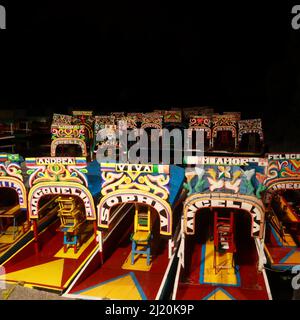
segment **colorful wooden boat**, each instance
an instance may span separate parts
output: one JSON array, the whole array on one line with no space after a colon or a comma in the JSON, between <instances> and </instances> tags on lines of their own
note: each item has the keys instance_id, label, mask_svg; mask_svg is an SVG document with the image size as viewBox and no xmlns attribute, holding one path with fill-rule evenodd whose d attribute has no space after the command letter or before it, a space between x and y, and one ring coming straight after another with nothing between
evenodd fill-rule
<instances>
[{"instance_id":1,"label":"colorful wooden boat","mask_svg":"<svg viewBox=\"0 0 300 320\"><path fill-rule=\"evenodd\" d=\"M225 153L233 153L236 149L238 145L238 130L237 125L238 127L238 122L241 118L240 113L231 112L233 113L215 114L212 115L211 144L211 148L210 152Z\"/></svg>"},{"instance_id":2,"label":"colorful wooden boat","mask_svg":"<svg viewBox=\"0 0 300 320\"><path fill-rule=\"evenodd\" d=\"M210 144L212 143L211 136L211 116L209 115L191 115L189 118L189 127L190 131L189 131L192 136L192 148L195 149L196 147L196 138L198 137L193 133L197 131L202 131L204 135L203 139L204 147L204 151L206 151L210 149L212 145Z\"/></svg>"},{"instance_id":3,"label":"colorful wooden boat","mask_svg":"<svg viewBox=\"0 0 300 320\"><path fill-rule=\"evenodd\" d=\"M175 166L156 165L101 163L102 186L101 191L102 197L98 205L98 232L99 250L92 256L63 296L84 299L128 299L132 300L151 299L159 299L166 296L172 279L170 271L174 261L177 241L179 234L178 222L180 218L180 204L182 200L181 188L184 178L184 169Z\"/></svg>"},{"instance_id":4,"label":"colorful wooden boat","mask_svg":"<svg viewBox=\"0 0 300 320\"><path fill-rule=\"evenodd\" d=\"M73 116L54 114L52 123L51 128L52 137L51 138L51 156L54 157L57 155L57 150L60 146L62 149L60 153L63 157L66 153L67 156L81 156L86 157L90 154L92 158L93 134L93 118L91 112L86 112L80 111L75 113ZM78 146L81 150L80 154L73 150L71 155L70 147L71 145Z\"/></svg>"},{"instance_id":5,"label":"colorful wooden boat","mask_svg":"<svg viewBox=\"0 0 300 320\"><path fill-rule=\"evenodd\" d=\"M94 120L93 111L88 110L88 111L73 110L72 112L73 118L73 124L83 125L85 129L86 133L86 138L85 136L87 148L91 161L93 158L93 152L94 132Z\"/></svg>"},{"instance_id":6,"label":"colorful wooden boat","mask_svg":"<svg viewBox=\"0 0 300 320\"><path fill-rule=\"evenodd\" d=\"M85 158L58 158L54 157L48 158L26 158L26 165L29 173L28 216L31 222L33 235L32 239L19 248L13 255L2 264L7 274L0 276L10 283L23 282L27 286L62 292L76 275L93 253L97 250L96 233L96 211L93 197L99 196L100 188L99 176L93 174L93 164L90 165L90 171L87 175L87 166Z\"/></svg>"},{"instance_id":7,"label":"colorful wooden boat","mask_svg":"<svg viewBox=\"0 0 300 320\"><path fill-rule=\"evenodd\" d=\"M188 196L184 204L181 242L178 253L179 261L173 293L173 299L210 300L257 300L270 299L271 295L265 271L263 267L265 260L263 249L263 239L265 222L264 213L264 205L260 196L263 186L257 177L264 172L266 164L263 158L245 158L194 157L187 159L188 163L195 163L196 167L186 169L187 182L184 187L188 190Z\"/></svg>"},{"instance_id":8,"label":"colorful wooden boat","mask_svg":"<svg viewBox=\"0 0 300 320\"><path fill-rule=\"evenodd\" d=\"M222 114L198 113L198 114L194 112L189 115L189 129L191 129L191 134L194 135L194 132L198 130L203 131L204 135L204 148L205 152L218 154L227 153L238 156L260 156L263 154L264 146L264 137L261 119L253 119L241 120L241 114L236 112L230 112ZM195 137L193 137L193 148L195 145Z\"/></svg>"},{"instance_id":9,"label":"colorful wooden boat","mask_svg":"<svg viewBox=\"0 0 300 320\"><path fill-rule=\"evenodd\" d=\"M257 155L261 156L264 151L264 135L262 125L262 119L249 119L245 120L238 120L238 155Z\"/></svg>"},{"instance_id":10,"label":"colorful wooden boat","mask_svg":"<svg viewBox=\"0 0 300 320\"><path fill-rule=\"evenodd\" d=\"M94 129L94 138L93 151L95 159L100 159L100 154L107 152L106 156L112 158L112 155L110 153L110 147L114 147L118 148L117 124L114 116L105 115L101 116L95 116Z\"/></svg>"},{"instance_id":11,"label":"colorful wooden boat","mask_svg":"<svg viewBox=\"0 0 300 320\"><path fill-rule=\"evenodd\" d=\"M19 155L15 154L0 154L0 204L1 202L0 211L0 264L4 261L12 254L16 251L21 244L28 240L30 236L29 233L30 226L27 214L27 191L24 183L24 179L21 166L20 165L21 159Z\"/></svg>"},{"instance_id":12,"label":"colorful wooden boat","mask_svg":"<svg viewBox=\"0 0 300 320\"><path fill-rule=\"evenodd\" d=\"M267 262L272 269L283 271L300 264L299 192L300 182L300 156L293 154L270 154L265 157L255 157L263 149L263 133L260 119L240 120L240 113L212 114L212 110L199 109L198 114L188 113L189 125L192 133L198 130L205 131L206 152L236 154L247 154L247 157L187 157L187 170L171 165L151 165L120 163L120 155L100 165L97 161L87 162L86 157L101 159L97 156L101 148L114 143L119 147L119 136L125 123L128 130L139 128L145 129L184 128L182 113L177 110L166 111L158 110L152 113L140 114L111 113L110 115L93 117L91 112L75 111L72 116L54 114L51 130L52 134L51 157L26 159L28 179L24 182L24 173L20 158L16 155L0 154L0 190L1 204L10 197L13 201L0 214L0 226L4 232L0 237L0 261L5 271L0 280L55 291L76 299L196 299L231 300L272 299L264 266ZM57 145L80 145L82 157L71 157L73 151L66 147L63 152L69 157L57 157ZM12 223L1 223L11 218ZM29 189L28 198L25 186Z\"/></svg>"},{"instance_id":13,"label":"colorful wooden boat","mask_svg":"<svg viewBox=\"0 0 300 320\"><path fill-rule=\"evenodd\" d=\"M266 191L265 198L268 221L267 225L265 245L265 249L268 259L269 268L279 270L290 270L295 266L300 265L300 231L299 227L300 217L299 212L300 198L299 194L300 186L300 155L294 154L268 154L268 167L267 176L265 181Z\"/></svg>"}]
</instances>

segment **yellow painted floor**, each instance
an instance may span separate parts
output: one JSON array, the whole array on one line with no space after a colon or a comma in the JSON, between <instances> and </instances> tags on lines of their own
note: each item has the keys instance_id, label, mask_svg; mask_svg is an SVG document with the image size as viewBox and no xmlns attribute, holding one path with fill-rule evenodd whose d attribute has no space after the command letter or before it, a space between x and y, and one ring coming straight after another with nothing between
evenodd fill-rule
<instances>
[{"instance_id":1,"label":"yellow painted floor","mask_svg":"<svg viewBox=\"0 0 300 320\"><path fill-rule=\"evenodd\" d=\"M111 280L88 289L80 292L80 295L83 295L89 297L105 299L126 300L142 300L142 296L141 296L133 279L129 273L125 275Z\"/></svg>"},{"instance_id":2,"label":"yellow painted floor","mask_svg":"<svg viewBox=\"0 0 300 320\"><path fill-rule=\"evenodd\" d=\"M64 265L64 259L60 259L24 269L6 274L0 276L0 280L14 281L19 282L25 281L29 283L38 283L42 285L60 286L61 284L62 277Z\"/></svg>"},{"instance_id":3,"label":"yellow painted floor","mask_svg":"<svg viewBox=\"0 0 300 320\"><path fill-rule=\"evenodd\" d=\"M300 263L300 251L296 251L290 255L284 262L284 263L289 264L295 264L299 265Z\"/></svg>"},{"instance_id":4,"label":"yellow painted floor","mask_svg":"<svg viewBox=\"0 0 300 320\"><path fill-rule=\"evenodd\" d=\"M150 260L150 264L148 267L147 262L146 255L135 255L135 262L132 266L131 261L131 251L130 253L122 266L122 269L128 270L143 271L148 271L151 269L152 265L151 258Z\"/></svg>"},{"instance_id":5,"label":"yellow painted floor","mask_svg":"<svg viewBox=\"0 0 300 320\"><path fill-rule=\"evenodd\" d=\"M18 226L18 231L14 240L13 235L14 234L4 234L0 235L0 245L3 244L10 244L14 242L22 235L23 235L22 228L22 226ZM11 226L7 228L6 232L12 233L15 227Z\"/></svg>"},{"instance_id":6,"label":"yellow painted floor","mask_svg":"<svg viewBox=\"0 0 300 320\"><path fill-rule=\"evenodd\" d=\"M285 238L284 236L285 241L283 243L288 246L294 246L296 247L297 245L290 234L285 233Z\"/></svg>"},{"instance_id":7,"label":"yellow painted floor","mask_svg":"<svg viewBox=\"0 0 300 320\"><path fill-rule=\"evenodd\" d=\"M94 235L92 235L88 240L83 243L75 255L74 250L74 248L70 247L70 249L69 247L66 253L64 253L64 249L63 247L56 253L54 257L59 258L65 258L74 259L78 259L80 256L91 243L93 240L94 242Z\"/></svg>"},{"instance_id":8,"label":"yellow painted floor","mask_svg":"<svg viewBox=\"0 0 300 320\"><path fill-rule=\"evenodd\" d=\"M239 285L238 278L234 268L232 266L232 253L228 253L224 254L217 253L217 257L216 261L218 266L225 265L231 267L228 269L220 269L216 271L214 267L214 241L207 241L205 249L205 258L204 265L201 266L201 270L203 283L212 284L227 285L231 285L235 286Z\"/></svg>"},{"instance_id":9,"label":"yellow painted floor","mask_svg":"<svg viewBox=\"0 0 300 320\"><path fill-rule=\"evenodd\" d=\"M218 289L218 290L214 292L215 293L211 295L207 300L232 300L232 297L224 291L220 289Z\"/></svg>"}]
</instances>

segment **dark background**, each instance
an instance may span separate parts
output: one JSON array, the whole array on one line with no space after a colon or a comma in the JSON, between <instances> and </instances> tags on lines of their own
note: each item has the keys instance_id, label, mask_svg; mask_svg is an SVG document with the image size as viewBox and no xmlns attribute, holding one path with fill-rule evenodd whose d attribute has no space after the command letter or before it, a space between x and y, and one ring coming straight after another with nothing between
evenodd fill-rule
<instances>
[{"instance_id":1,"label":"dark background","mask_svg":"<svg viewBox=\"0 0 300 320\"><path fill-rule=\"evenodd\" d=\"M54 112L66 112L70 108L93 109L97 112L149 110L156 108L187 106L213 106L218 111L242 111L244 117L263 117L268 142L274 151L300 151L298 144L298 131L300 116L300 32L292 29L291 24L293 3L287 1L269 2L262 1L232 2L201 1L197 6L184 1L180 3L174 2L169 3L148 1L45 1L36 2L26 1L21 3L0 1L7 9L7 30L0 30L0 105L2 109L26 109L29 115L48 114Z\"/></svg>"}]
</instances>

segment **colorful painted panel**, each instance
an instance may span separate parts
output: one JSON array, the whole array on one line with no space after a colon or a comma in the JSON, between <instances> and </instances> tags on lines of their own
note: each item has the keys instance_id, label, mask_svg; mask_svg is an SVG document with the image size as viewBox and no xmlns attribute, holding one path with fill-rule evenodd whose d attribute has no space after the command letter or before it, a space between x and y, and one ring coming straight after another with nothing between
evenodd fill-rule
<instances>
[{"instance_id":1,"label":"colorful painted panel","mask_svg":"<svg viewBox=\"0 0 300 320\"><path fill-rule=\"evenodd\" d=\"M93 139L93 128L94 122L93 111L74 111L72 112L73 116L73 124L82 125L84 125L86 130L87 137L90 139Z\"/></svg>"},{"instance_id":2,"label":"colorful painted panel","mask_svg":"<svg viewBox=\"0 0 300 320\"><path fill-rule=\"evenodd\" d=\"M94 153L97 153L99 147L101 147L106 144L111 145L115 145L117 144L117 140L116 140L118 132L115 117L111 116L96 116L95 118L94 129L94 145L93 147Z\"/></svg>"},{"instance_id":3,"label":"colorful painted panel","mask_svg":"<svg viewBox=\"0 0 300 320\"><path fill-rule=\"evenodd\" d=\"M113 112L112 111L111 116L115 118L115 121L119 121L121 119L125 116L125 113L123 112Z\"/></svg>"},{"instance_id":4,"label":"colorful painted panel","mask_svg":"<svg viewBox=\"0 0 300 320\"><path fill-rule=\"evenodd\" d=\"M30 175L29 180L29 186L31 187L36 184L43 182L58 182L66 183L70 182L77 183L88 186L86 174L87 172L86 168L87 164L85 158L59 157L43 157L39 158L26 158L27 175Z\"/></svg>"},{"instance_id":5,"label":"colorful painted panel","mask_svg":"<svg viewBox=\"0 0 300 320\"><path fill-rule=\"evenodd\" d=\"M93 111L73 111L72 114L73 114L72 123L74 124L81 125L79 124L85 125L92 128L94 122Z\"/></svg>"},{"instance_id":6,"label":"colorful painted panel","mask_svg":"<svg viewBox=\"0 0 300 320\"><path fill-rule=\"evenodd\" d=\"M234 138L237 136L237 123L238 119L236 114L230 114L224 114L223 115L215 114L212 117L212 137L215 138L217 137L217 133L218 131L227 130L231 131Z\"/></svg>"},{"instance_id":7,"label":"colorful painted panel","mask_svg":"<svg viewBox=\"0 0 300 320\"><path fill-rule=\"evenodd\" d=\"M169 166L165 165L130 164L101 163L102 188L101 192L103 196L98 207L98 225L103 228L108 228L111 220L110 210L113 206L124 203L141 203L153 207L158 213L160 217L160 224L161 234L170 235L172 228L172 211L168 200L170 192L169 187L170 178L169 171Z\"/></svg>"},{"instance_id":8,"label":"colorful painted panel","mask_svg":"<svg viewBox=\"0 0 300 320\"><path fill-rule=\"evenodd\" d=\"M211 134L211 117L209 116L205 116L205 115L203 116L190 116L189 121L189 129L196 130L204 129L207 133L207 138L210 138Z\"/></svg>"},{"instance_id":9,"label":"colorful painted panel","mask_svg":"<svg viewBox=\"0 0 300 320\"><path fill-rule=\"evenodd\" d=\"M181 111L165 111L164 114L164 123L181 123L182 121L182 115Z\"/></svg>"},{"instance_id":10,"label":"colorful painted panel","mask_svg":"<svg viewBox=\"0 0 300 320\"><path fill-rule=\"evenodd\" d=\"M131 113L127 113L127 117L133 118L136 120L134 121L141 122L142 122L144 117L144 114L143 113L133 112Z\"/></svg>"},{"instance_id":11,"label":"colorful painted panel","mask_svg":"<svg viewBox=\"0 0 300 320\"><path fill-rule=\"evenodd\" d=\"M72 125L73 117L69 115L57 114L53 114L52 126L53 125Z\"/></svg>"},{"instance_id":12,"label":"colorful painted panel","mask_svg":"<svg viewBox=\"0 0 300 320\"><path fill-rule=\"evenodd\" d=\"M31 188L28 197L29 208L28 209L30 218L34 219L38 218L39 208L39 200L46 195L72 195L81 198L85 206L85 208L87 219L92 220L96 219L96 215L93 198L87 187L88 187L88 181L86 175L86 158L73 158L69 157L59 158L44 158L26 158L26 165L28 169L27 173L30 175L29 180L29 184Z\"/></svg>"},{"instance_id":13,"label":"colorful painted panel","mask_svg":"<svg viewBox=\"0 0 300 320\"><path fill-rule=\"evenodd\" d=\"M267 176L264 182L266 188L268 192L266 196L266 202L269 202L272 192L279 190L290 189L300 189L300 154L267 154L268 160Z\"/></svg>"},{"instance_id":14,"label":"colorful painted panel","mask_svg":"<svg viewBox=\"0 0 300 320\"><path fill-rule=\"evenodd\" d=\"M67 138L65 139L71 138L75 138L79 139L84 140L86 139L85 134L86 134L84 125L52 125L51 128L52 137L50 138L53 140L60 138Z\"/></svg>"},{"instance_id":15,"label":"colorful painted panel","mask_svg":"<svg viewBox=\"0 0 300 320\"><path fill-rule=\"evenodd\" d=\"M263 182L265 178L264 174L267 163L263 158L241 158L219 157L190 157L185 160L189 164L196 164L196 167L187 169L186 174L187 182L184 186L188 191L188 195L196 193L204 193L219 192L236 194L253 195L259 198L261 197L261 193L264 189Z\"/></svg>"},{"instance_id":16,"label":"colorful painted panel","mask_svg":"<svg viewBox=\"0 0 300 320\"><path fill-rule=\"evenodd\" d=\"M116 129L115 118L116 117L110 116L95 116L94 131L95 140L97 141L101 141L101 139L100 137L103 133L103 129L113 128Z\"/></svg>"},{"instance_id":17,"label":"colorful painted panel","mask_svg":"<svg viewBox=\"0 0 300 320\"><path fill-rule=\"evenodd\" d=\"M145 113L144 116L142 124L141 123L141 128L145 129L147 128L162 129L162 116L159 115L155 113Z\"/></svg>"},{"instance_id":18,"label":"colorful painted panel","mask_svg":"<svg viewBox=\"0 0 300 320\"><path fill-rule=\"evenodd\" d=\"M87 156L87 150L86 141L88 136L85 125L52 125L51 128L52 138L51 136L52 141L51 146L51 156L55 157L56 153L56 150L57 146L65 144L75 144L79 145L82 151L82 156Z\"/></svg>"},{"instance_id":19,"label":"colorful painted panel","mask_svg":"<svg viewBox=\"0 0 300 320\"><path fill-rule=\"evenodd\" d=\"M118 121L118 125L120 129L126 128L129 129L133 129L137 128L137 117L133 115L128 115L123 117Z\"/></svg>"},{"instance_id":20,"label":"colorful painted panel","mask_svg":"<svg viewBox=\"0 0 300 320\"><path fill-rule=\"evenodd\" d=\"M121 190L130 189L135 189L155 194L164 200L168 200L169 192L168 185L170 180L169 173L169 166L165 165L133 164L125 164L117 163L119 164L101 163L101 169L103 182L102 185L102 195L106 195L111 192L121 189Z\"/></svg>"}]
</instances>

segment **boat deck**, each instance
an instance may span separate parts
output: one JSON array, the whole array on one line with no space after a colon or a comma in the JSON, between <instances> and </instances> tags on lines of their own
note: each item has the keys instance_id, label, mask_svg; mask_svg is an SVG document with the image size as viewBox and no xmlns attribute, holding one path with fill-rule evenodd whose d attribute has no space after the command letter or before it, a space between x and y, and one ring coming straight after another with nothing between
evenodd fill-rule
<instances>
[{"instance_id":1,"label":"boat deck","mask_svg":"<svg viewBox=\"0 0 300 320\"><path fill-rule=\"evenodd\" d=\"M63 250L63 233L57 231L60 221L56 220L39 234L39 251L37 252L36 242L32 240L25 245L19 250L8 260L3 264L6 274L1 275L0 279L9 282L25 282L25 286L45 288L60 292L65 289L74 276L78 273L83 264L92 253L96 247L93 234L90 228L88 228L83 238L83 242L76 255L71 247L65 254Z\"/></svg>"},{"instance_id":2,"label":"boat deck","mask_svg":"<svg viewBox=\"0 0 300 320\"><path fill-rule=\"evenodd\" d=\"M125 300L150 300L155 299L160 286L169 261L168 258L168 243L165 239L156 244L158 249L152 259L151 265L151 269L146 266L144 260L144 267L133 265L130 264L131 243L128 237L124 237L124 239L120 244L104 262L102 266L98 267L94 273L93 273L83 281L75 285L68 293L73 297L84 299L112 299L116 300L120 299ZM135 268L140 269L144 268L144 272Z\"/></svg>"},{"instance_id":3,"label":"boat deck","mask_svg":"<svg viewBox=\"0 0 300 320\"><path fill-rule=\"evenodd\" d=\"M285 235L284 239L282 239L276 230L268 223L267 227L269 232L269 237L265 244L265 249L267 256L272 268L279 269L289 269L296 265L300 265L300 249L290 234Z\"/></svg>"},{"instance_id":4,"label":"boat deck","mask_svg":"<svg viewBox=\"0 0 300 320\"><path fill-rule=\"evenodd\" d=\"M237 238L237 251L235 255L235 264L232 264L232 254L229 253L217 256L218 262L229 267L228 269L219 269L216 271L214 267L214 245L212 240L207 236L201 239L192 238L188 239L186 244L187 252L185 259L185 267L184 271L182 270L177 292L176 299L189 300L267 300L269 299L263 273L257 271L258 255L254 239L249 236L247 232L241 232Z\"/></svg>"}]
</instances>

